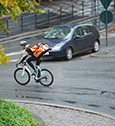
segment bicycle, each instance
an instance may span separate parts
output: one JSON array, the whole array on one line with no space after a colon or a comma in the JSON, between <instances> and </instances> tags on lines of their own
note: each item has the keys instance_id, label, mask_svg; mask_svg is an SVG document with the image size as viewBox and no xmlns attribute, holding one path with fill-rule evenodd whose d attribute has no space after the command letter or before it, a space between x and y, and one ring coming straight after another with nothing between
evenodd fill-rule
<instances>
[{"instance_id":1,"label":"bicycle","mask_svg":"<svg viewBox=\"0 0 115 126\"><path fill-rule=\"evenodd\" d=\"M38 83L42 84L42 85L47 87L51 85L53 83L54 79L53 74L47 69L41 69L40 64L38 65L36 65L37 73L35 74L32 73L28 67L26 63L27 62L22 62L22 65L17 66L19 67L14 71L14 78L17 83L21 85L25 85L29 83L32 75L32 77L33 77L36 83ZM40 58L40 62L41 64L41 60Z\"/></svg>"}]
</instances>

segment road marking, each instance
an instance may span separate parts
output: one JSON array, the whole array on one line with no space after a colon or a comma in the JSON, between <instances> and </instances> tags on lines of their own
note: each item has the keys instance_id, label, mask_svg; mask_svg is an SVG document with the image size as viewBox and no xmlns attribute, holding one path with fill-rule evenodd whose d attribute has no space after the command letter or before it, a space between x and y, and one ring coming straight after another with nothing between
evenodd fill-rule
<instances>
[{"instance_id":1,"label":"road marking","mask_svg":"<svg viewBox=\"0 0 115 126\"><path fill-rule=\"evenodd\" d=\"M89 55L84 55L86 56L82 56L79 58L85 58L91 56Z\"/></svg>"},{"instance_id":2,"label":"road marking","mask_svg":"<svg viewBox=\"0 0 115 126\"><path fill-rule=\"evenodd\" d=\"M20 60L18 59L13 59L15 60L10 60L10 62L16 62Z\"/></svg>"},{"instance_id":3,"label":"road marking","mask_svg":"<svg viewBox=\"0 0 115 126\"><path fill-rule=\"evenodd\" d=\"M16 52L12 52L5 55L9 56L13 56L23 54L23 50ZM20 60L18 59L12 59L11 61L11 57L9 62L16 62Z\"/></svg>"},{"instance_id":4,"label":"road marking","mask_svg":"<svg viewBox=\"0 0 115 126\"><path fill-rule=\"evenodd\" d=\"M14 52L12 52L5 55L10 56L11 56L23 54L23 49L22 51Z\"/></svg>"}]
</instances>

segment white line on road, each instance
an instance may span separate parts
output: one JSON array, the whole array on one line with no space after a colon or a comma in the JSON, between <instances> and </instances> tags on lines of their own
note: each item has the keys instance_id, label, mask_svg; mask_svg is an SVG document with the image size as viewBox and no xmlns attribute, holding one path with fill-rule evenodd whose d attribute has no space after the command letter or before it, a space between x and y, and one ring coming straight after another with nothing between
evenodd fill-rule
<instances>
[{"instance_id":1,"label":"white line on road","mask_svg":"<svg viewBox=\"0 0 115 126\"><path fill-rule=\"evenodd\" d=\"M9 56L13 56L23 54L23 51L25 50L22 50L20 51L8 53L5 55ZM10 62L16 62L20 60L18 59L11 59L10 57Z\"/></svg>"},{"instance_id":2,"label":"white line on road","mask_svg":"<svg viewBox=\"0 0 115 126\"><path fill-rule=\"evenodd\" d=\"M10 62L16 62L20 60L18 59L13 59L15 60L10 60Z\"/></svg>"},{"instance_id":3,"label":"white line on road","mask_svg":"<svg viewBox=\"0 0 115 126\"><path fill-rule=\"evenodd\" d=\"M20 50L22 51L14 52L12 52L5 55L10 56L11 56L23 54L23 51L25 50Z\"/></svg>"}]
</instances>

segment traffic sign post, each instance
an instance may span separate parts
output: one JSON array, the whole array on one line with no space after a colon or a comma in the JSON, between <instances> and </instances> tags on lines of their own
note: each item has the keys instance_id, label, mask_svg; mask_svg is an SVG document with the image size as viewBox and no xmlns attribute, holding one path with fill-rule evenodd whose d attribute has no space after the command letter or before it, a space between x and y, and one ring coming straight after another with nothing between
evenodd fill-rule
<instances>
[{"instance_id":1,"label":"traffic sign post","mask_svg":"<svg viewBox=\"0 0 115 126\"><path fill-rule=\"evenodd\" d=\"M107 16L108 16L107 13L107 8L105 12L106 12L106 50L107 54L109 52L108 49L108 23L107 22L109 18Z\"/></svg>"},{"instance_id":2,"label":"traffic sign post","mask_svg":"<svg viewBox=\"0 0 115 126\"><path fill-rule=\"evenodd\" d=\"M108 50L108 23L110 23L112 21L113 17L112 13L106 9L109 7L109 6L112 0L100 0L105 9L105 11L103 11L100 15L100 19L104 24L105 22L106 28L106 52L110 52Z\"/></svg>"},{"instance_id":3,"label":"traffic sign post","mask_svg":"<svg viewBox=\"0 0 115 126\"><path fill-rule=\"evenodd\" d=\"M113 17L112 13L106 9L106 10L101 13L100 16L100 20L104 23L106 24L106 52L108 52L108 23L110 23L112 21Z\"/></svg>"}]
</instances>

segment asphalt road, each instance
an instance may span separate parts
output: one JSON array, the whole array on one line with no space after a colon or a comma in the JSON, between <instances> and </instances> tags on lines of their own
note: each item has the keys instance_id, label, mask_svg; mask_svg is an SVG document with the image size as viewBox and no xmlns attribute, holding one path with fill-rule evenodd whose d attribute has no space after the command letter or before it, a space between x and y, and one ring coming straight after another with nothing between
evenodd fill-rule
<instances>
[{"instance_id":1,"label":"asphalt road","mask_svg":"<svg viewBox=\"0 0 115 126\"><path fill-rule=\"evenodd\" d=\"M75 56L71 61L57 60L44 61L41 65L42 68L47 68L52 71L53 75L54 73L55 80L52 86L48 88L42 86L42 85L35 83L33 79L28 85L24 86L20 86L20 85L16 83L13 77L13 73L15 69L15 65L18 60L21 56L21 48L19 45L20 40L16 40L16 41L7 42L3 44L3 47L5 47L5 53L7 53L11 59L11 60L7 67L2 67L0 64L0 98L3 99L10 99L32 101L43 102L48 103L65 105L80 108L101 112L113 115L115 115L115 85L114 87L115 81L114 83L115 75L115 58L92 58L88 55L91 53L86 53ZM42 36L38 36L36 37L26 38L22 40L27 40L28 42L33 44L37 42L41 37ZM101 50L104 50L105 40L101 40ZM113 42L111 38L110 37L109 41Z\"/></svg>"}]
</instances>

